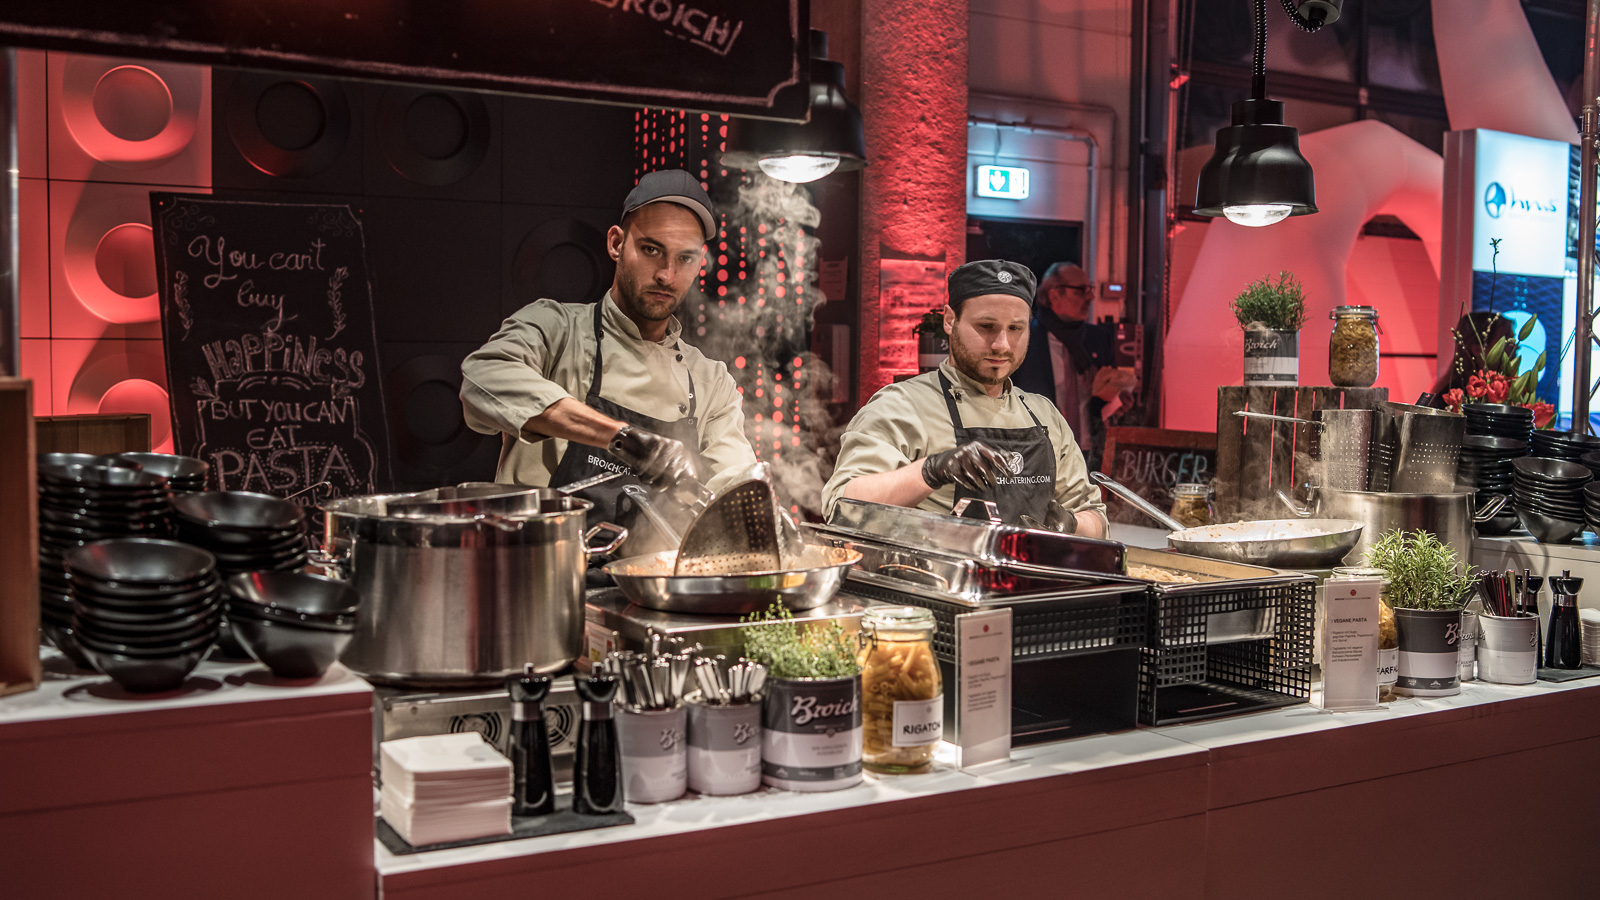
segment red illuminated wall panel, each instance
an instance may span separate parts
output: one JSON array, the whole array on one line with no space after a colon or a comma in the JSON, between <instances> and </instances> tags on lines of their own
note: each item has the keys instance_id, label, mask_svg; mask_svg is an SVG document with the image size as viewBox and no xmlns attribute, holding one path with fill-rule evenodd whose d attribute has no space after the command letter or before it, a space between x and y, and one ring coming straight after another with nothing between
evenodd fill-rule
<instances>
[{"instance_id":1,"label":"red illuminated wall panel","mask_svg":"<svg viewBox=\"0 0 1600 900\"><path fill-rule=\"evenodd\" d=\"M211 182L211 116L209 67L58 53L48 54L49 178L207 187Z\"/></svg>"},{"instance_id":2,"label":"red illuminated wall panel","mask_svg":"<svg viewBox=\"0 0 1600 900\"><path fill-rule=\"evenodd\" d=\"M166 374L161 342L152 340L99 340L56 339L51 342L51 392L53 414L75 414L140 412L151 414L151 448L162 453L172 451L171 422L166 390Z\"/></svg>"},{"instance_id":3,"label":"red illuminated wall panel","mask_svg":"<svg viewBox=\"0 0 1600 900\"><path fill-rule=\"evenodd\" d=\"M44 179L18 178L18 201L19 221L23 224L18 233L19 261L20 337L25 338L49 338L51 334L50 311L50 287L48 216L48 184Z\"/></svg>"}]
</instances>

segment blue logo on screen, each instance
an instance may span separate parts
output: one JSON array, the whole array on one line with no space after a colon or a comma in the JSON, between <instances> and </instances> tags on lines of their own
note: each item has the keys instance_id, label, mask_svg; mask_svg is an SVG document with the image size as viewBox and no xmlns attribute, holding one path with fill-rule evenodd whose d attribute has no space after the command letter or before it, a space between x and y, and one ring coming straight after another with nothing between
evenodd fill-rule
<instances>
[{"instance_id":1,"label":"blue logo on screen","mask_svg":"<svg viewBox=\"0 0 1600 900\"><path fill-rule=\"evenodd\" d=\"M1491 182L1486 189L1484 199L1484 206L1487 213L1491 218L1499 218L1502 210L1508 202L1507 192L1499 182Z\"/></svg>"}]
</instances>

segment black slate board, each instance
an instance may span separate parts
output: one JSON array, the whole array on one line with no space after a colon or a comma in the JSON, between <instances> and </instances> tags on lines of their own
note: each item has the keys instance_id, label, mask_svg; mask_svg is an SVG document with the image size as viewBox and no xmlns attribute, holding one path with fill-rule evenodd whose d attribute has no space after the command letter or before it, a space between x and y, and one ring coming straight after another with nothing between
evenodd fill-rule
<instances>
[{"instance_id":1,"label":"black slate board","mask_svg":"<svg viewBox=\"0 0 1600 900\"><path fill-rule=\"evenodd\" d=\"M212 489L253 491L285 497L327 480L335 497L388 490L390 447L360 211L347 204L270 202L151 192L162 324L176 451L212 463Z\"/></svg>"},{"instance_id":2,"label":"black slate board","mask_svg":"<svg viewBox=\"0 0 1600 900\"><path fill-rule=\"evenodd\" d=\"M600 816L579 815L566 808L546 816L512 817L512 830L510 834L488 836L460 841L417 846L407 843L381 816L376 819L376 836L395 855L403 855L588 830L634 824L634 818L626 812Z\"/></svg>"},{"instance_id":3,"label":"black slate board","mask_svg":"<svg viewBox=\"0 0 1600 900\"><path fill-rule=\"evenodd\" d=\"M1576 669L1565 669L1541 667L1537 670L1537 679L1543 681L1554 683L1560 683L1592 677L1600 675L1600 667L1586 665Z\"/></svg>"}]
</instances>

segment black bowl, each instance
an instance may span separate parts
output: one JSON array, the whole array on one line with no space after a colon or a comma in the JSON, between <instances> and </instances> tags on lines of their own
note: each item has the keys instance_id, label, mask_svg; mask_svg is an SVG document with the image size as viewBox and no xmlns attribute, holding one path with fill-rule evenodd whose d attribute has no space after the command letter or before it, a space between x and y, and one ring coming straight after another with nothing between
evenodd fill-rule
<instances>
[{"instance_id":1,"label":"black bowl","mask_svg":"<svg viewBox=\"0 0 1600 900\"><path fill-rule=\"evenodd\" d=\"M326 577L303 573L262 572L237 575L228 578L224 585L231 601L259 606L271 611L320 617L329 616L352 616L358 613L361 596L349 583Z\"/></svg>"},{"instance_id":2,"label":"black bowl","mask_svg":"<svg viewBox=\"0 0 1600 900\"><path fill-rule=\"evenodd\" d=\"M196 667L209 649L208 645L178 654L152 658L128 656L90 646L83 647L82 651L94 668L106 675L129 692L140 693L153 693L177 689Z\"/></svg>"},{"instance_id":3,"label":"black bowl","mask_svg":"<svg viewBox=\"0 0 1600 900\"><path fill-rule=\"evenodd\" d=\"M199 602L217 589L218 579L214 573L193 581L148 585L131 585L105 582L72 572L65 580L75 591L86 594L90 600L104 606L137 609L150 605L175 606Z\"/></svg>"},{"instance_id":4,"label":"black bowl","mask_svg":"<svg viewBox=\"0 0 1600 900\"><path fill-rule=\"evenodd\" d=\"M205 617L183 628L163 632L129 631L105 627L86 617L81 612L72 620L75 634L86 637L103 644L153 652L174 648L203 637L215 638L220 622L220 614Z\"/></svg>"},{"instance_id":5,"label":"black bowl","mask_svg":"<svg viewBox=\"0 0 1600 900\"><path fill-rule=\"evenodd\" d=\"M179 517L172 518L178 539L217 552L251 552L268 549L279 549L304 542L306 538L304 530L298 527L284 530L262 530L240 531L225 528L201 526Z\"/></svg>"},{"instance_id":6,"label":"black bowl","mask_svg":"<svg viewBox=\"0 0 1600 900\"><path fill-rule=\"evenodd\" d=\"M1583 521L1586 516L1585 510L1580 506L1555 505L1520 499L1513 504L1515 509L1526 509L1539 514L1555 518L1573 521Z\"/></svg>"},{"instance_id":7,"label":"black bowl","mask_svg":"<svg viewBox=\"0 0 1600 900\"><path fill-rule=\"evenodd\" d=\"M351 633L301 627L283 622L244 617L230 619L230 626L238 642L256 659L264 664L278 677L300 679L321 677L336 660L353 637Z\"/></svg>"},{"instance_id":8,"label":"black bowl","mask_svg":"<svg viewBox=\"0 0 1600 900\"><path fill-rule=\"evenodd\" d=\"M208 551L174 541L138 538L123 538L94 543L69 552L64 559L69 571L116 586L172 585L201 580L215 569L215 559Z\"/></svg>"},{"instance_id":9,"label":"black bowl","mask_svg":"<svg viewBox=\"0 0 1600 900\"><path fill-rule=\"evenodd\" d=\"M53 452L37 454L36 465L41 468L47 466L90 466L101 465L137 469L141 468L139 463L132 461L116 461L112 456L73 452Z\"/></svg>"},{"instance_id":10,"label":"black bowl","mask_svg":"<svg viewBox=\"0 0 1600 900\"><path fill-rule=\"evenodd\" d=\"M318 616L276 611L244 601L230 601L226 606L226 617L230 622L239 618L255 618L321 630L353 632L357 619L355 614L339 616Z\"/></svg>"},{"instance_id":11,"label":"black bowl","mask_svg":"<svg viewBox=\"0 0 1600 900\"><path fill-rule=\"evenodd\" d=\"M1524 455L1528 447L1527 441L1501 437L1469 434L1464 436L1462 444L1463 452L1481 452L1501 457Z\"/></svg>"},{"instance_id":12,"label":"black bowl","mask_svg":"<svg viewBox=\"0 0 1600 900\"><path fill-rule=\"evenodd\" d=\"M183 494L173 498L172 504L175 514L187 521L206 527L228 529L236 532L297 530L303 528L304 512L291 502L264 494L235 491L220 491Z\"/></svg>"},{"instance_id":13,"label":"black bowl","mask_svg":"<svg viewBox=\"0 0 1600 900\"><path fill-rule=\"evenodd\" d=\"M1462 407L1463 414L1470 418L1513 420L1525 420L1531 425L1533 418L1533 411L1526 407L1507 404L1469 404Z\"/></svg>"},{"instance_id":14,"label":"black bowl","mask_svg":"<svg viewBox=\"0 0 1600 900\"><path fill-rule=\"evenodd\" d=\"M79 631L75 632L75 638L85 650L96 649L101 651L143 658L152 658L181 655L197 650L206 650L215 642L216 634L213 630L197 637L160 646L132 646L113 640L107 640Z\"/></svg>"},{"instance_id":15,"label":"black bowl","mask_svg":"<svg viewBox=\"0 0 1600 900\"><path fill-rule=\"evenodd\" d=\"M305 548L301 547L276 552L255 554L218 554L218 573L236 574L234 573L281 569L293 565L303 565L307 554Z\"/></svg>"},{"instance_id":16,"label":"black bowl","mask_svg":"<svg viewBox=\"0 0 1600 900\"><path fill-rule=\"evenodd\" d=\"M38 467L38 479L43 490L69 490L75 488L88 492L103 492L115 496L119 494L165 492L168 488L168 480L162 476L123 466L97 465L47 465Z\"/></svg>"},{"instance_id":17,"label":"black bowl","mask_svg":"<svg viewBox=\"0 0 1600 900\"><path fill-rule=\"evenodd\" d=\"M211 470L211 464L199 459L180 455L145 452L125 452L110 455L108 459L113 460L131 462L142 467L144 471L150 472L167 478L175 485L180 482L193 483L198 480L202 483Z\"/></svg>"},{"instance_id":18,"label":"black bowl","mask_svg":"<svg viewBox=\"0 0 1600 900\"><path fill-rule=\"evenodd\" d=\"M1590 480L1593 476L1587 468L1578 463L1535 457L1523 457L1512 460L1512 464L1518 476L1541 481L1557 483L1575 482L1580 484Z\"/></svg>"},{"instance_id":19,"label":"black bowl","mask_svg":"<svg viewBox=\"0 0 1600 900\"><path fill-rule=\"evenodd\" d=\"M1517 515L1522 524L1535 539L1543 543L1568 543L1583 533L1586 523L1580 520L1576 521L1547 516L1534 511L1518 508Z\"/></svg>"},{"instance_id":20,"label":"black bowl","mask_svg":"<svg viewBox=\"0 0 1600 900\"><path fill-rule=\"evenodd\" d=\"M177 630L194 625L220 613L223 606L218 598L206 602L170 610L156 610L149 613L133 613L108 609L83 602L76 603L73 608L76 614L105 629L122 629L137 633L158 633L164 630Z\"/></svg>"},{"instance_id":21,"label":"black bowl","mask_svg":"<svg viewBox=\"0 0 1600 900\"><path fill-rule=\"evenodd\" d=\"M79 669L94 671L95 667L85 652L78 644L70 626L47 621L41 621L41 630L44 636L70 661Z\"/></svg>"}]
</instances>

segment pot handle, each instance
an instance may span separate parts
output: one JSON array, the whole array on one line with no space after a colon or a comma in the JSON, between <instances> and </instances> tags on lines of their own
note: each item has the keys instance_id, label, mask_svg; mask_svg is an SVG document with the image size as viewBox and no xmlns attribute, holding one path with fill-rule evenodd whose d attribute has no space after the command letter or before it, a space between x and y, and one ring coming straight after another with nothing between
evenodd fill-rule
<instances>
[{"instance_id":1,"label":"pot handle","mask_svg":"<svg viewBox=\"0 0 1600 900\"><path fill-rule=\"evenodd\" d=\"M331 573L329 576L341 581L350 581L351 565L353 558L353 546L344 553L328 553L324 547L307 552L307 562L311 565L318 566Z\"/></svg>"},{"instance_id":2,"label":"pot handle","mask_svg":"<svg viewBox=\"0 0 1600 900\"><path fill-rule=\"evenodd\" d=\"M1293 417L1275 415L1241 410L1233 412L1236 417L1255 418L1267 420L1320 427L1322 423L1316 421Z\"/></svg>"},{"instance_id":3,"label":"pot handle","mask_svg":"<svg viewBox=\"0 0 1600 900\"><path fill-rule=\"evenodd\" d=\"M628 529L606 522L602 522L587 530L584 535L585 552L589 557L604 554L613 551L628 538ZM610 532L614 535L613 539L601 546L590 546L589 541L602 531Z\"/></svg>"},{"instance_id":4,"label":"pot handle","mask_svg":"<svg viewBox=\"0 0 1600 900\"><path fill-rule=\"evenodd\" d=\"M1139 495L1131 489L1101 472L1090 471L1087 476L1097 484L1105 487L1172 532L1182 531L1188 527L1179 522Z\"/></svg>"},{"instance_id":5,"label":"pot handle","mask_svg":"<svg viewBox=\"0 0 1600 900\"><path fill-rule=\"evenodd\" d=\"M991 523L996 525L1003 524L1002 520L998 512L997 504L989 500L979 500L984 506L988 517ZM975 498L963 498L955 503L951 514L956 517L964 517L965 512Z\"/></svg>"},{"instance_id":6,"label":"pot handle","mask_svg":"<svg viewBox=\"0 0 1600 900\"><path fill-rule=\"evenodd\" d=\"M937 573L909 565L888 563L879 565L877 571L881 574L887 574L891 577L900 577L904 580L929 584L943 591L947 591L951 588L947 579ZM904 573L899 576L895 573Z\"/></svg>"},{"instance_id":7,"label":"pot handle","mask_svg":"<svg viewBox=\"0 0 1600 900\"><path fill-rule=\"evenodd\" d=\"M1484 505L1473 514L1473 524L1483 523L1494 517L1505 505L1508 501L1508 496L1500 494L1487 495Z\"/></svg>"},{"instance_id":8,"label":"pot handle","mask_svg":"<svg viewBox=\"0 0 1600 900\"><path fill-rule=\"evenodd\" d=\"M1312 508L1302 506L1296 502L1282 489L1278 489L1275 493L1278 498L1287 509L1295 516L1299 518L1312 518L1314 511Z\"/></svg>"}]
</instances>

